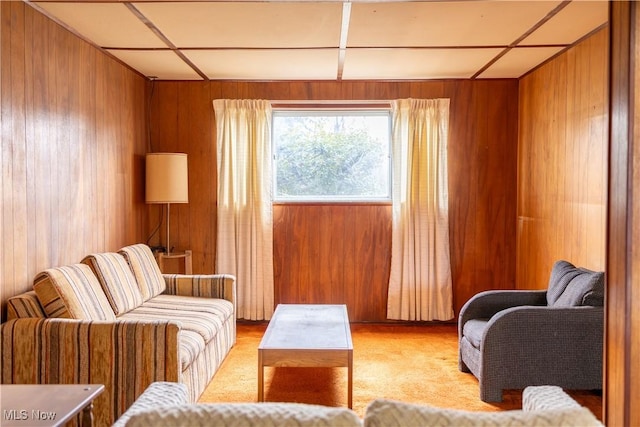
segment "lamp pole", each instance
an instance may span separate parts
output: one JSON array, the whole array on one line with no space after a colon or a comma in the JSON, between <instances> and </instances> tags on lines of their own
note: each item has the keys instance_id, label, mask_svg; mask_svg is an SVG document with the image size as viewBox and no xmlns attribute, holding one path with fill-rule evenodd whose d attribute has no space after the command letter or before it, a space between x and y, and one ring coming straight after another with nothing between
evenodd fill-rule
<instances>
[{"instance_id":1,"label":"lamp pole","mask_svg":"<svg viewBox=\"0 0 640 427\"><path fill-rule=\"evenodd\" d=\"M171 250L170 241L170 203L167 203L167 246L166 251L167 255L170 255Z\"/></svg>"}]
</instances>

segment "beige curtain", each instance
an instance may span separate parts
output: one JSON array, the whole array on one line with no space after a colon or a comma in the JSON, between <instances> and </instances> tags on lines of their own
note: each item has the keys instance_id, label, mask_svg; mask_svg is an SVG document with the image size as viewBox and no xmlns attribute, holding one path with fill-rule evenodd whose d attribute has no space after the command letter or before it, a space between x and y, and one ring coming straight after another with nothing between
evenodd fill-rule
<instances>
[{"instance_id":1,"label":"beige curtain","mask_svg":"<svg viewBox=\"0 0 640 427\"><path fill-rule=\"evenodd\" d=\"M249 320L269 320L273 312L274 296L271 177L271 106L267 100L213 100L217 130L217 169L218 187L216 272L235 274L237 281L237 317Z\"/></svg>"},{"instance_id":2,"label":"beige curtain","mask_svg":"<svg viewBox=\"0 0 640 427\"><path fill-rule=\"evenodd\" d=\"M393 221L391 270L389 284L387 318L392 319L426 321L433 320L448 320L453 318L452 287L449 246L447 154L449 99L419 100L415 99L395 100L392 104L392 125Z\"/></svg>"}]
</instances>

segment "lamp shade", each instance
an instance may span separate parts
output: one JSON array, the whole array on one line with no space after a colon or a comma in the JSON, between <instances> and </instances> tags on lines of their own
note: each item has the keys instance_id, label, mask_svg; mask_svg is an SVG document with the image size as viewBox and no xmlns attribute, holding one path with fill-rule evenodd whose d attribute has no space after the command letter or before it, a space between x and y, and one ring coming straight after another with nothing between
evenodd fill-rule
<instances>
[{"instance_id":1,"label":"lamp shade","mask_svg":"<svg viewBox=\"0 0 640 427\"><path fill-rule=\"evenodd\" d=\"M188 203L188 177L187 154L181 153L150 153L146 155L146 203Z\"/></svg>"}]
</instances>

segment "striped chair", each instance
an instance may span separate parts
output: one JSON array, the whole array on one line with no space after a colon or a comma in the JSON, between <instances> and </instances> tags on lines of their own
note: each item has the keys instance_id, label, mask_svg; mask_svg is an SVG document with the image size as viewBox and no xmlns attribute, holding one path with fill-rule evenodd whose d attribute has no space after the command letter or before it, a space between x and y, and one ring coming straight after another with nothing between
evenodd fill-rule
<instances>
[{"instance_id":1,"label":"striped chair","mask_svg":"<svg viewBox=\"0 0 640 427\"><path fill-rule=\"evenodd\" d=\"M150 248L145 245L133 245L121 249L120 253L101 253L88 255L78 264L49 269L36 276L33 290L9 299L7 310L9 320L1 325L2 360L0 383L93 383L105 385L105 392L94 401L94 415L98 426L111 425L153 381L181 382L185 384L190 401L196 401L235 342L235 277L228 275L161 275Z\"/></svg>"}]
</instances>

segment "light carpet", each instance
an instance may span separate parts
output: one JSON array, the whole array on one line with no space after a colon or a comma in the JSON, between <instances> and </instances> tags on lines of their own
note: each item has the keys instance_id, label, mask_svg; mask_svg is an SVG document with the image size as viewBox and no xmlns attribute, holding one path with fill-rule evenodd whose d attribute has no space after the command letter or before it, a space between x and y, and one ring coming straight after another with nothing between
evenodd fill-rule
<instances>
[{"instance_id":1,"label":"light carpet","mask_svg":"<svg viewBox=\"0 0 640 427\"><path fill-rule=\"evenodd\" d=\"M471 374L463 373L458 370L457 331L455 324L424 324L418 325L396 324L374 324L354 323L351 327L354 350L353 393L353 409L359 416L363 416L367 405L375 398L385 398L443 407L476 411L495 411L521 408L522 390L509 390L505 392L501 403L484 403L479 398L478 380ZM199 402L257 402L258 365L257 348L266 328L266 323L239 322L237 329L237 342L200 398ZM265 400L276 402L299 402L335 406L347 406L347 368L275 368L265 367ZM568 391L579 403L587 407L601 420L602 400L600 393L586 391Z\"/></svg>"}]
</instances>

